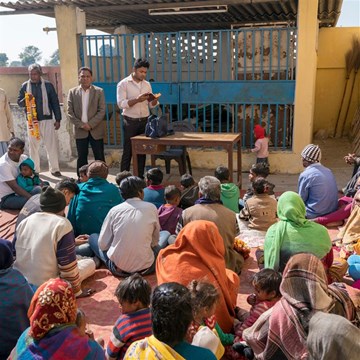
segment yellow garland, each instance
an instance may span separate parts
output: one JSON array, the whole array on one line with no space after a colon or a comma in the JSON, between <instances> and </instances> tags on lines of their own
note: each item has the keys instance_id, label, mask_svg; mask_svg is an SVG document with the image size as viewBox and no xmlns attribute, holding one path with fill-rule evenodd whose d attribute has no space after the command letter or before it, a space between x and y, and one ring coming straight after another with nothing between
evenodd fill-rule
<instances>
[{"instance_id":1,"label":"yellow garland","mask_svg":"<svg viewBox=\"0 0 360 360\"><path fill-rule=\"evenodd\" d=\"M235 237L234 242L234 249L239 253L243 255L244 259L248 258L250 254L251 250L251 248L247 245L248 244L238 237Z\"/></svg>"},{"instance_id":2,"label":"yellow garland","mask_svg":"<svg viewBox=\"0 0 360 360\"><path fill-rule=\"evenodd\" d=\"M35 99L36 98L32 97L31 101L29 97L30 94L26 92L25 93L25 101L27 117L27 121L29 133L30 135L38 140L40 140L39 122L38 121L37 116Z\"/></svg>"}]
</instances>

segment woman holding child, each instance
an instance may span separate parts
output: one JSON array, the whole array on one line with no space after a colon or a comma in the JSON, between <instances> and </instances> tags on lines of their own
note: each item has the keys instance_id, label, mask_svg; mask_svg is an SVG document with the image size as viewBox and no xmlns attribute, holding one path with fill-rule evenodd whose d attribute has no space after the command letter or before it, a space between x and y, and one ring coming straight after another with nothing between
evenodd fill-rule
<instances>
[{"instance_id":1,"label":"woman holding child","mask_svg":"<svg viewBox=\"0 0 360 360\"><path fill-rule=\"evenodd\" d=\"M283 273L283 278L280 288L282 298L269 310L261 315L252 327L244 330L243 337L254 352L257 359L287 359L296 360L309 358L306 344L306 340L312 340L307 336L309 321L316 312L322 312L340 315L350 321L354 321L356 317L356 310L351 300L345 290L334 284L328 286L326 274L322 263L316 256L306 253L301 253L294 256L289 260ZM325 331L322 336L327 336Z\"/></svg>"},{"instance_id":2,"label":"woman holding child","mask_svg":"<svg viewBox=\"0 0 360 360\"><path fill-rule=\"evenodd\" d=\"M186 286L193 280L205 280L214 284L218 289L220 297L215 314L219 324L224 332L230 332L232 328L235 314L234 311L239 284L239 277L232 271L225 268L224 256L225 252L224 243L217 227L213 222L201 220L197 220L189 223L184 227L178 235L175 243L160 251L159 255L157 259L156 270L158 284L175 281Z\"/></svg>"}]
</instances>

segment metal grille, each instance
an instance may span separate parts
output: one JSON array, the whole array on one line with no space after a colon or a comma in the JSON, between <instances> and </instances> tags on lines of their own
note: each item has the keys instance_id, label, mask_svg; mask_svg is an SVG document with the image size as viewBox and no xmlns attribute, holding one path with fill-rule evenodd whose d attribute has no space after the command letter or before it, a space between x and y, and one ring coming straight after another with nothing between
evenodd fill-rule
<instances>
[{"instance_id":1,"label":"metal grille","mask_svg":"<svg viewBox=\"0 0 360 360\"><path fill-rule=\"evenodd\" d=\"M147 78L152 82L153 91L163 93L160 99L162 111L170 114L171 121L186 120L194 125L197 131L210 132L242 132L243 148L251 148L254 142L253 131L254 125L260 123L266 128L270 141L270 148L286 150L292 148L293 109L295 82L296 47L296 29L288 27L266 27L262 28L245 28L216 31L197 31L95 36L83 36L81 43L81 55L82 63L92 68L97 85L104 88L107 105L107 144L117 146L122 144L121 128L122 118L116 104L116 83L130 74L134 58L146 57L151 63Z\"/></svg>"}]
</instances>

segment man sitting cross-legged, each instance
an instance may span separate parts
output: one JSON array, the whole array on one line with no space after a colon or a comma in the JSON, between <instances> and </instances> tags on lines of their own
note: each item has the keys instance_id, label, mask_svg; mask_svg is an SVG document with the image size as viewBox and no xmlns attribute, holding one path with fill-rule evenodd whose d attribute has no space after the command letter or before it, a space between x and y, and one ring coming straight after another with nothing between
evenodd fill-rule
<instances>
[{"instance_id":1,"label":"man sitting cross-legged","mask_svg":"<svg viewBox=\"0 0 360 360\"><path fill-rule=\"evenodd\" d=\"M80 284L82 280L86 277L91 275L95 270L95 262L91 259L80 260L86 264L81 267L83 271L79 273L78 263L76 259L75 248L75 240L73 230L70 222L64 216L64 210L66 206L66 200L64 194L60 191L52 188L50 186L41 188L40 202L41 212L37 212L24 219L18 226L16 230L16 239L14 247L16 252L16 259L14 264L14 268L19 270L28 280L34 290L49 279L59 277L68 281L72 286L75 296L86 296L91 294L88 290L82 292Z\"/></svg>"},{"instance_id":2,"label":"man sitting cross-legged","mask_svg":"<svg viewBox=\"0 0 360 360\"><path fill-rule=\"evenodd\" d=\"M133 273L138 272L143 275L152 273L155 269L155 260L160 248L159 243L160 228L157 210L154 204L143 201L144 194L143 190L146 186L145 182L139 177L131 176L122 180L120 184L120 192L125 202L112 208L106 217L102 226L100 234L90 234L89 243L92 249L95 253L106 265L115 276L128 276Z\"/></svg>"},{"instance_id":3,"label":"man sitting cross-legged","mask_svg":"<svg viewBox=\"0 0 360 360\"><path fill-rule=\"evenodd\" d=\"M244 260L242 256L234 250L234 239L238 232L236 213L224 206L220 200L221 192L221 184L219 180L212 176L205 176L199 180L199 198L194 205L184 210L180 219L177 225L176 231L177 235L185 225L194 220L204 220L211 221L216 224L223 239L225 248L225 259L226 267L240 274ZM169 239L169 244L173 241Z\"/></svg>"}]
</instances>

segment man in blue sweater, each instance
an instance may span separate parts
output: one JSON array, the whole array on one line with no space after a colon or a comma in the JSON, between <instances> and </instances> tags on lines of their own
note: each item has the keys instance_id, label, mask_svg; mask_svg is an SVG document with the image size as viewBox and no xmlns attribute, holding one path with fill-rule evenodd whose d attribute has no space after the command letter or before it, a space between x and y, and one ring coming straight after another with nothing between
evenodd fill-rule
<instances>
[{"instance_id":1,"label":"man in blue sweater","mask_svg":"<svg viewBox=\"0 0 360 360\"><path fill-rule=\"evenodd\" d=\"M324 166L320 163L321 157L321 151L318 145L308 144L301 153L303 165L305 169L299 176L298 185L298 192L305 204L306 210L306 216L309 220L332 212L338 209L338 191L336 181L332 171Z\"/></svg>"}]
</instances>

